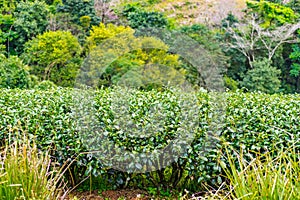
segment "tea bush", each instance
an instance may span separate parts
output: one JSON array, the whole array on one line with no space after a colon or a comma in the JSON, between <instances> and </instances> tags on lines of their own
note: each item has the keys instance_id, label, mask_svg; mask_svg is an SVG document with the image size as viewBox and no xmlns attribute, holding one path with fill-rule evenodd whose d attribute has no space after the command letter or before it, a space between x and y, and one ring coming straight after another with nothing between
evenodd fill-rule
<instances>
[{"instance_id":1,"label":"tea bush","mask_svg":"<svg viewBox=\"0 0 300 200\"><path fill-rule=\"evenodd\" d=\"M212 93L202 92L187 94L176 90L148 91L129 90L118 88L112 88L96 91L58 88L47 90L30 90L8 89L0 90L0 136L3 144L14 140L20 129L27 132L29 137L37 137L36 142L39 148L44 149L51 147L51 154L61 165L71 159L77 159L69 169L71 173L67 177L72 184L78 183L86 175L100 176L116 187L155 187L167 190L177 188L186 188L190 190L199 190L202 184L217 184L222 182L220 162L226 164L226 159L221 156L224 144L230 144L236 149L251 157L257 152L262 153L269 151L275 152L293 145L300 151L300 125L300 95L269 95L257 93L227 93L222 95ZM162 154L148 154L155 149L164 149ZM151 166L160 169L153 172L138 173L144 170L151 170ZM145 130L149 130L154 134L148 135ZM193 121L190 127L188 121Z\"/></svg>"},{"instance_id":2,"label":"tea bush","mask_svg":"<svg viewBox=\"0 0 300 200\"><path fill-rule=\"evenodd\" d=\"M283 95L277 94L273 95L269 95L250 93L232 93L229 98L227 109L227 118L226 129L223 133L224 140L237 149L242 149L244 154L247 154L249 150L255 151L261 153L268 151L283 149L293 146L299 149L300 145L299 137L300 127L299 118L300 120L300 107L299 103L300 99L300 95Z\"/></svg>"}]
</instances>

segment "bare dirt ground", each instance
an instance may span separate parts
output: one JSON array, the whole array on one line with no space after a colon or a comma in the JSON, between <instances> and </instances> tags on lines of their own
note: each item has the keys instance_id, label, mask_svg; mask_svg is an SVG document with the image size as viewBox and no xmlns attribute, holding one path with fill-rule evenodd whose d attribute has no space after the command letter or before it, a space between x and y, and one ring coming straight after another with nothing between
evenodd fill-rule
<instances>
[{"instance_id":1,"label":"bare dirt ground","mask_svg":"<svg viewBox=\"0 0 300 200\"><path fill-rule=\"evenodd\" d=\"M146 200L151 199L147 193L146 191L140 190L135 190L129 189L131 190L119 190L111 191L113 190L104 191L99 193L98 190L93 191L79 192L74 192L70 194L68 198L65 199L67 200L74 200L72 199L81 200L108 200L106 199L115 200L121 199L132 200Z\"/></svg>"}]
</instances>

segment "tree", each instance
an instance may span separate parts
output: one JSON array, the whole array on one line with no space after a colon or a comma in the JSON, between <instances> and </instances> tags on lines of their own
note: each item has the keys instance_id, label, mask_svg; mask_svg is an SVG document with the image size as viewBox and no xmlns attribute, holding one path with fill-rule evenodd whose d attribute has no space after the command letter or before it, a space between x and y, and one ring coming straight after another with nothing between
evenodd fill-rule
<instances>
[{"instance_id":1,"label":"tree","mask_svg":"<svg viewBox=\"0 0 300 200\"><path fill-rule=\"evenodd\" d=\"M129 22L129 26L134 29L157 28L166 28L169 26L168 21L163 15L162 13L156 12L138 11L134 12L130 12L127 17L127 19Z\"/></svg>"},{"instance_id":2,"label":"tree","mask_svg":"<svg viewBox=\"0 0 300 200\"><path fill-rule=\"evenodd\" d=\"M247 11L248 13L257 15L257 19L261 21L261 26L265 28L274 27L282 25L286 23L294 23L298 17L292 9L284 5L283 5L276 3L265 1L261 1L257 2L253 1L247 1Z\"/></svg>"},{"instance_id":3,"label":"tree","mask_svg":"<svg viewBox=\"0 0 300 200\"><path fill-rule=\"evenodd\" d=\"M31 87L33 79L30 75L29 71L29 67L23 63L21 59L20 59L16 56L11 56L7 58L2 54L0 54L0 88L15 88L26 89Z\"/></svg>"},{"instance_id":4,"label":"tree","mask_svg":"<svg viewBox=\"0 0 300 200\"><path fill-rule=\"evenodd\" d=\"M72 17L67 13L57 13L53 15L50 15L49 19L49 23L47 29L47 30L54 31L59 31L57 30L64 31L70 31L73 35L77 35L81 33L83 28L77 24L73 23L72 21Z\"/></svg>"},{"instance_id":5,"label":"tree","mask_svg":"<svg viewBox=\"0 0 300 200\"><path fill-rule=\"evenodd\" d=\"M293 45L293 51L290 55L291 60L293 61L292 68L290 72L292 76L298 77L300 74L300 46L298 45Z\"/></svg>"},{"instance_id":6,"label":"tree","mask_svg":"<svg viewBox=\"0 0 300 200\"><path fill-rule=\"evenodd\" d=\"M130 28L122 26L116 26L109 23L106 27L103 23L97 27L93 27L87 40L90 54L84 63L80 76L81 83L96 87L107 86L118 84L134 86L140 88L144 88L161 87L169 82L176 84L184 83L184 70L180 69L180 63L178 55L173 55L168 53L168 46L161 41L151 37L138 37L134 36L134 30Z\"/></svg>"},{"instance_id":7,"label":"tree","mask_svg":"<svg viewBox=\"0 0 300 200\"><path fill-rule=\"evenodd\" d=\"M115 3L111 0L94 0L94 5L95 11L97 16L101 18L101 22L105 24L114 20L118 19L117 15L114 12L112 8L112 7L114 4Z\"/></svg>"},{"instance_id":8,"label":"tree","mask_svg":"<svg viewBox=\"0 0 300 200\"><path fill-rule=\"evenodd\" d=\"M86 39L86 47L88 52L95 48L99 45L105 40L109 38L112 38L119 34L128 34L128 37L134 33L134 30L128 27L122 26L118 26L111 24L106 25L102 23L101 23L97 26L93 26L88 37Z\"/></svg>"},{"instance_id":9,"label":"tree","mask_svg":"<svg viewBox=\"0 0 300 200\"><path fill-rule=\"evenodd\" d=\"M283 2L277 3L273 3L264 1L256 2L248 2L248 9L244 18L235 23L230 23L227 19L227 25L223 23L224 30L223 35L224 41L224 52L231 57L229 70L227 75L237 81L242 82L248 70L255 68L251 65L255 62L261 61L266 57L272 65L274 67L281 70L281 75L282 86L281 91L288 92L293 92L295 82L293 77L291 77L289 73L290 63L289 55L291 51L291 45L298 42L295 32L300 28L300 23L296 22L298 15L285 4Z\"/></svg>"},{"instance_id":10,"label":"tree","mask_svg":"<svg viewBox=\"0 0 300 200\"><path fill-rule=\"evenodd\" d=\"M13 30L13 25L15 20L12 15L4 15L0 14L0 46L3 45L4 50L5 48L5 53L9 56L11 53L14 54L14 50L10 47L13 46L15 45L10 43L14 42L12 41L18 37L18 36L17 32Z\"/></svg>"},{"instance_id":11,"label":"tree","mask_svg":"<svg viewBox=\"0 0 300 200\"><path fill-rule=\"evenodd\" d=\"M231 59L227 59L228 66L226 72L227 77L225 77L225 83L228 85L227 83L232 83L231 79L236 81L240 81L247 70L248 66L247 59L240 51L234 48L228 48L228 44L235 42L234 38L231 35L231 33L226 31L229 27L232 29L236 29L236 26L240 23L236 16L232 14L228 14L226 18L222 20L221 28L222 28L220 32L216 35L218 35L218 39L221 44L222 51L223 51L226 56ZM229 86L227 86L231 88L233 87Z\"/></svg>"},{"instance_id":12,"label":"tree","mask_svg":"<svg viewBox=\"0 0 300 200\"><path fill-rule=\"evenodd\" d=\"M14 0L0 0L0 14L6 15L7 13L8 15L12 14L12 13L16 7L18 1Z\"/></svg>"},{"instance_id":13,"label":"tree","mask_svg":"<svg viewBox=\"0 0 300 200\"><path fill-rule=\"evenodd\" d=\"M187 77L189 81L193 84L203 87L212 87L212 85L208 85L208 80L210 75L207 73L212 73L215 68L216 72L215 73L220 75L224 73L226 69L227 65L227 58L223 52L222 53L221 44L217 39L216 34L207 27L207 26L199 24L195 24L190 26L184 26L179 29L180 33L182 33L190 38L185 41L181 41L186 44L179 45L183 48L185 48L185 46L189 46L193 47L195 45L197 50L192 49L185 51L190 52L191 59L186 61L182 60L187 71ZM192 64L188 63L192 60L195 62ZM191 44L187 44L189 40L191 40ZM194 52L199 51L196 53Z\"/></svg>"},{"instance_id":14,"label":"tree","mask_svg":"<svg viewBox=\"0 0 300 200\"><path fill-rule=\"evenodd\" d=\"M246 57L251 68L253 69L252 62L256 61L256 58L262 57L266 56L270 62L271 61L277 49L282 45L286 43L295 43L298 41L294 33L300 28L300 23L292 24L286 24L277 27L273 29L269 29L263 28L257 22L255 17L252 17L251 20L247 21L247 25L239 24L235 26L238 28L227 27L226 32L230 34L234 41L229 43L224 44L231 48L236 49L242 53ZM265 51L266 52L265 56L261 51Z\"/></svg>"},{"instance_id":15,"label":"tree","mask_svg":"<svg viewBox=\"0 0 300 200\"><path fill-rule=\"evenodd\" d=\"M293 9L296 13L300 13L300 0L289 0L287 4L287 6L288 6Z\"/></svg>"},{"instance_id":16,"label":"tree","mask_svg":"<svg viewBox=\"0 0 300 200\"><path fill-rule=\"evenodd\" d=\"M291 66L290 75L296 78L296 91L298 91L299 93L300 87L300 47L298 43L297 45L293 45L293 51L289 56L292 61L293 62Z\"/></svg>"},{"instance_id":17,"label":"tree","mask_svg":"<svg viewBox=\"0 0 300 200\"><path fill-rule=\"evenodd\" d=\"M179 86L184 83L185 79L185 71L181 67L181 63L178 55L170 54L168 52L169 48L166 44L159 40L155 38L151 37L142 37L135 40L139 46L137 49L132 49L133 51L128 53L116 60L116 64L121 59L128 56L135 62L135 66L117 81L123 84L134 86L138 86L142 88L146 88L150 89L155 88L161 88L164 86ZM138 77L139 82L132 83L133 78L137 79Z\"/></svg>"},{"instance_id":18,"label":"tree","mask_svg":"<svg viewBox=\"0 0 300 200\"><path fill-rule=\"evenodd\" d=\"M77 23L75 24L81 25L80 20L81 17L85 16L89 16L91 20L91 24L93 25L97 25L100 21L100 19L96 14L94 6L94 0L83 1L81 0L63 0L62 2L63 4L62 5L58 5L57 10L58 14L59 12L64 13L69 13L72 18L72 22Z\"/></svg>"},{"instance_id":19,"label":"tree","mask_svg":"<svg viewBox=\"0 0 300 200\"><path fill-rule=\"evenodd\" d=\"M73 36L70 32L60 31L53 32L49 31L28 42L25 46L25 51L23 57L28 63L32 68L32 73L36 75L40 80L49 80L60 86L71 86L74 84L75 78L78 72L79 67L81 63L80 55L81 51L81 47L76 37Z\"/></svg>"},{"instance_id":20,"label":"tree","mask_svg":"<svg viewBox=\"0 0 300 200\"><path fill-rule=\"evenodd\" d=\"M50 13L48 9L48 5L46 3L39 1L24 1L26 2L20 1L17 5L16 9L14 13L15 20L14 23L14 29L18 35L18 37L15 42L14 40L15 45L15 49L18 54L22 53L23 51L23 45L29 40L44 32L46 29L48 25L48 17Z\"/></svg>"},{"instance_id":21,"label":"tree","mask_svg":"<svg viewBox=\"0 0 300 200\"><path fill-rule=\"evenodd\" d=\"M271 66L271 62L267 59L264 59L260 61L255 61L252 63L253 69L249 70L246 74L242 82L241 81L241 85L245 87L251 91L258 91L266 93L274 93L278 92L281 83L279 79L280 71L274 67Z\"/></svg>"},{"instance_id":22,"label":"tree","mask_svg":"<svg viewBox=\"0 0 300 200\"><path fill-rule=\"evenodd\" d=\"M136 3L131 3L133 4L128 4L124 6L122 13L122 16L125 17L128 22L128 25L132 28L136 30L135 34L138 35L145 35L149 36L148 32L150 31L152 32L156 30L157 29L163 29L167 28L171 29L173 28L173 24L163 15L163 13L152 11L147 11L142 8L140 4Z\"/></svg>"}]
</instances>

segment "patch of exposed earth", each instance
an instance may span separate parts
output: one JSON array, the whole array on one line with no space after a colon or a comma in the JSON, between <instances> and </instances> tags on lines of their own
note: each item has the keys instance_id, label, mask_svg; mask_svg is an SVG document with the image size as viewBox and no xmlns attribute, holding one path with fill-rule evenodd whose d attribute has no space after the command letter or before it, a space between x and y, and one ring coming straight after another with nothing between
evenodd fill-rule
<instances>
[{"instance_id":1,"label":"patch of exposed earth","mask_svg":"<svg viewBox=\"0 0 300 200\"><path fill-rule=\"evenodd\" d=\"M146 200L151 199L146 191L140 190L139 189L135 190L131 189L126 189L128 190L114 190L116 191L110 190L104 191L99 193L98 190L81 192L73 192L64 200L108 200L106 199L115 200L121 199L132 200Z\"/></svg>"}]
</instances>

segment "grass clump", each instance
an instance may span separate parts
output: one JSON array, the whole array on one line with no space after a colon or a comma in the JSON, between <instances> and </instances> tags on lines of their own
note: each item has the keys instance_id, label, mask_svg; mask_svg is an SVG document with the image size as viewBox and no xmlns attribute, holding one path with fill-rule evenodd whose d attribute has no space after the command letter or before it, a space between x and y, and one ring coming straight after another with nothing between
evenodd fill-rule
<instances>
[{"instance_id":1,"label":"grass clump","mask_svg":"<svg viewBox=\"0 0 300 200\"><path fill-rule=\"evenodd\" d=\"M59 199L64 196L65 190L64 192L65 185L62 180L63 171L56 168L50 158L50 155L46 152L40 152L37 148L35 144L31 144L28 140L24 142L18 142L16 141L2 149L0 153L0 193L1 199L33 199L46 200Z\"/></svg>"},{"instance_id":2,"label":"grass clump","mask_svg":"<svg viewBox=\"0 0 300 200\"><path fill-rule=\"evenodd\" d=\"M236 154L234 155L227 153L228 157L229 167L223 166L223 168L229 181L228 188L229 192L226 199L235 199L252 200L256 199L265 200L286 200L290 199L295 200L300 199L300 154L294 150L289 150L285 151L280 151L275 158L271 153L262 154L254 158L250 161L246 160L243 155ZM236 166L236 159L238 164Z\"/></svg>"}]
</instances>

